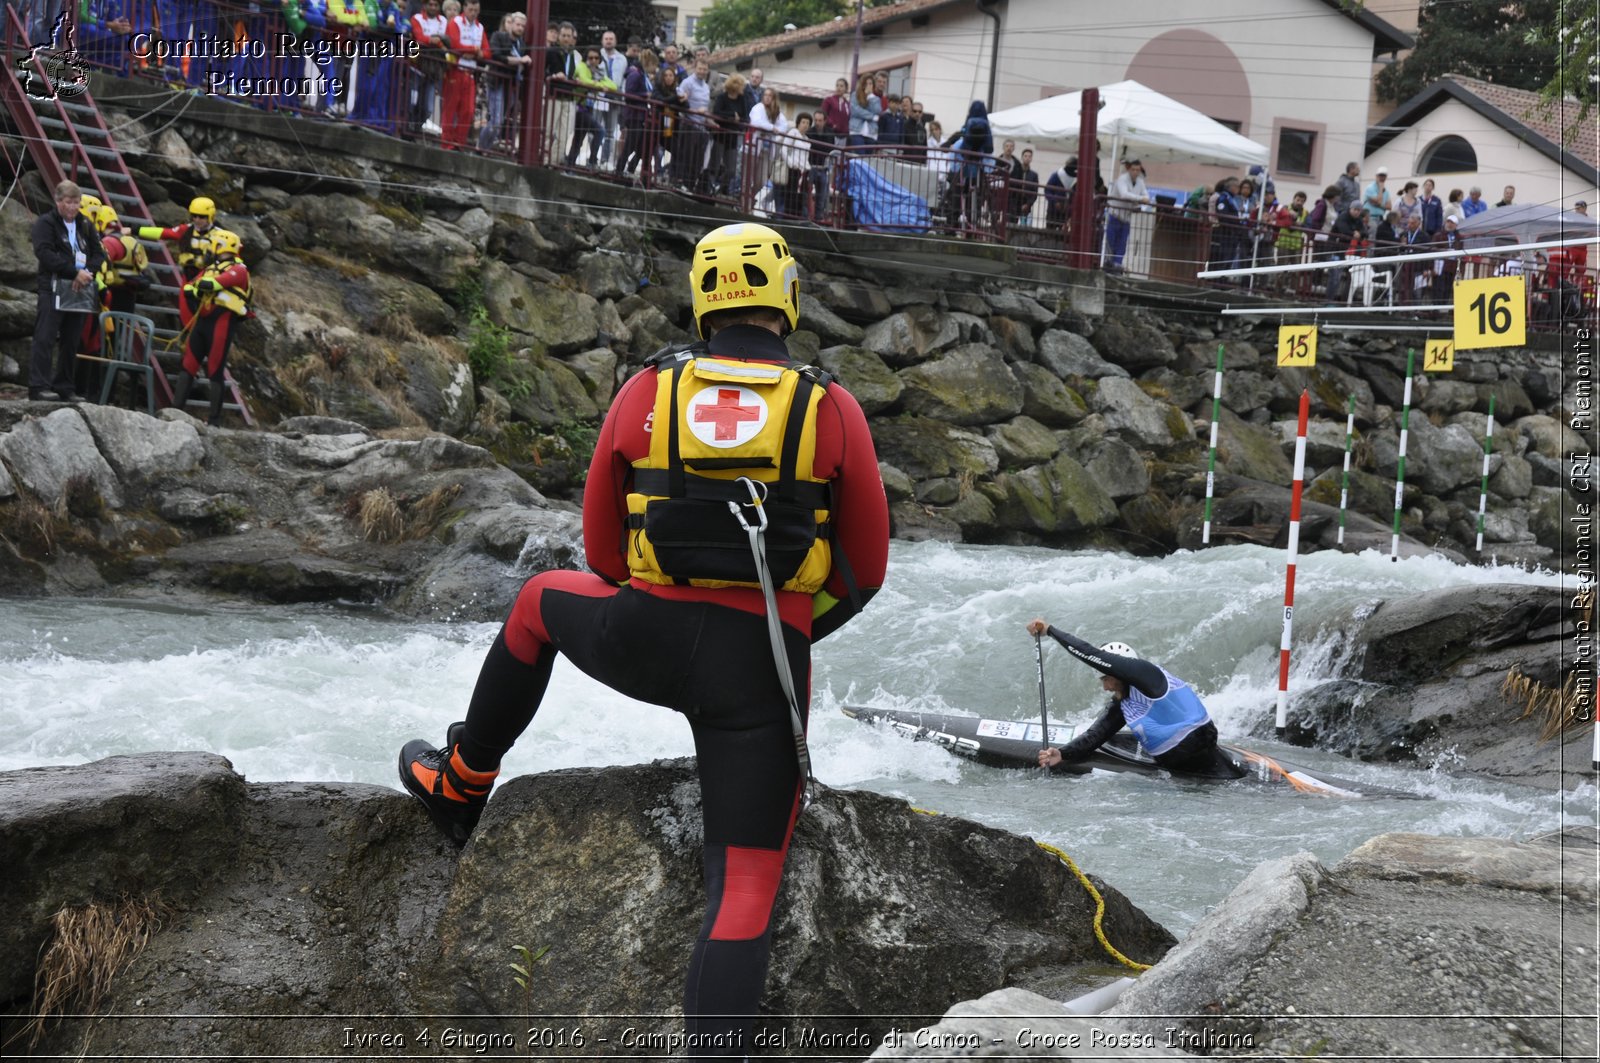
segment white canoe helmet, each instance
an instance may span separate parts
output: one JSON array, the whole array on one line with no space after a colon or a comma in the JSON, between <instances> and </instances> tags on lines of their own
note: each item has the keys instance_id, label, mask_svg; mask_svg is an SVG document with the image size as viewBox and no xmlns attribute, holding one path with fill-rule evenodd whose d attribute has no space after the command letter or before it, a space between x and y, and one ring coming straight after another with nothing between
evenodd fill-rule
<instances>
[{"instance_id":1,"label":"white canoe helmet","mask_svg":"<svg viewBox=\"0 0 1600 1063\"><path fill-rule=\"evenodd\" d=\"M1117 641L1113 641L1105 644L1100 647L1101 651L1106 653L1124 657L1137 658L1137 654L1128 644Z\"/></svg>"}]
</instances>

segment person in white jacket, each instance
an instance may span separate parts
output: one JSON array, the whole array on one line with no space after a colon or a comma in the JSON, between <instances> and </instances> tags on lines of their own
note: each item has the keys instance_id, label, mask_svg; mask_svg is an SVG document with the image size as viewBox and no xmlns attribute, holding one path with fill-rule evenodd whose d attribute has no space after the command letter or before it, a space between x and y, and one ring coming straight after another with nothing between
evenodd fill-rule
<instances>
[{"instance_id":1,"label":"person in white jacket","mask_svg":"<svg viewBox=\"0 0 1600 1063\"><path fill-rule=\"evenodd\" d=\"M781 203L784 197L784 180L773 181L776 162L782 157L781 146L787 140L791 125L783 114L776 90L767 85L762 91L758 102L750 110L750 125L756 138L755 155L759 168L756 172L760 175L764 192L769 186L774 203Z\"/></svg>"},{"instance_id":2,"label":"person in white jacket","mask_svg":"<svg viewBox=\"0 0 1600 1063\"><path fill-rule=\"evenodd\" d=\"M1146 185L1142 163L1137 159L1130 159L1125 163L1124 172L1114 180L1111 192L1106 232L1110 262L1109 269L1121 270L1130 230L1133 210L1146 210L1154 201Z\"/></svg>"}]
</instances>

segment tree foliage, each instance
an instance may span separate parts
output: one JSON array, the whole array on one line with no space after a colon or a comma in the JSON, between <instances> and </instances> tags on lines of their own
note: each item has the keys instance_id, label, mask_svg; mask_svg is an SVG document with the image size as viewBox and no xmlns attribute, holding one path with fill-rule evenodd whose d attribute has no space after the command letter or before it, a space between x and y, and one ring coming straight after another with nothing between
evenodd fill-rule
<instances>
[{"instance_id":1,"label":"tree foliage","mask_svg":"<svg viewBox=\"0 0 1600 1063\"><path fill-rule=\"evenodd\" d=\"M616 32L620 47L634 37L647 45L654 41L664 20L649 0L550 0L550 16L552 23L571 22L576 28L580 47L600 43L601 34L608 29Z\"/></svg>"},{"instance_id":2,"label":"tree foliage","mask_svg":"<svg viewBox=\"0 0 1600 1063\"><path fill-rule=\"evenodd\" d=\"M785 24L805 27L828 21L842 15L846 21L854 20L855 0L788 0L780 4L765 0L717 0L700 16L694 35L696 44L705 44L713 50L784 32ZM874 7L892 0L867 0L865 7Z\"/></svg>"},{"instance_id":3,"label":"tree foliage","mask_svg":"<svg viewBox=\"0 0 1600 1063\"><path fill-rule=\"evenodd\" d=\"M1446 74L1459 74L1514 88L1540 91L1559 75L1559 56L1564 49L1558 43L1559 27L1566 25L1564 10L1580 6L1572 0L1465 0L1424 0L1420 10L1416 49L1402 61L1383 70L1376 80L1381 97L1403 102Z\"/></svg>"},{"instance_id":4,"label":"tree foliage","mask_svg":"<svg viewBox=\"0 0 1600 1063\"><path fill-rule=\"evenodd\" d=\"M1529 48L1554 52L1558 68L1542 89L1546 102L1554 107L1564 97L1574 97L1583 104L1576 115L1562 115L1575 126L1587 118L1600 96L1600 18L1593 4L1563 3L1563 19L1559 22L1545 23L1529 28L1526 38Z\"/></svg>"}]
</instances>

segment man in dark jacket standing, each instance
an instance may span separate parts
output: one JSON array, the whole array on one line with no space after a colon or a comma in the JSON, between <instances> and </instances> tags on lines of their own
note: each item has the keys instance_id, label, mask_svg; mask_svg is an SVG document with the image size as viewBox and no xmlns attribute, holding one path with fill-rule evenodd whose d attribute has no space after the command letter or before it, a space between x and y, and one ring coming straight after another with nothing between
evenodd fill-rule
<instances>
[{"instance_id":1,"label":"man in dark jacket standing","mask_svg":"<svg viewBox=\"0 0 1600 1063\"><path fill-rule=\"evenodd\" d=\"M75 294L92 288L95 275L106 258L92 221L81 215L81 189L71 181L62 181L55 188L55 207L36 218L31 230L31 243L39 265L37 313L29 369L29 400L44 401L47 388L65 402L77 399L72 380L76 350L85 325L85 313L61 311L57 307L57 287ZM50 353L53 346L56 352L53 376Z\"/></svg>"}]
</instances>

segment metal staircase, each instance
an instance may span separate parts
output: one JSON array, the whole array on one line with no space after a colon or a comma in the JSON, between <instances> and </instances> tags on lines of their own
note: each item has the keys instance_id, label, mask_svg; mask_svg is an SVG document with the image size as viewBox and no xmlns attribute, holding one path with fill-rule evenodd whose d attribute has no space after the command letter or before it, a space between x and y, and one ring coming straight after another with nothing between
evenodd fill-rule
<instances>
[{"instance_id":1,"label":"metal staircase","mask_svg":"<svg viewBox=\"0 0 1600 1063\"><path fill-rule=\"evenodd\" d=\"M62 70L60 60L34 50L15 7L5 5L5 62L0 78L0 96L48 190L61 180L71 180L116 209L126 232L154 223L148 208L86 84L69 88L70 96L55 92L53 75ZM174 403L173 383L182 358L177 302L182 276L165 242L144 240L155 282L145 293L146 298L159 298L159 303L139 303L135 311L157 322L155 344L157 403L165 407ZM236 412L248 426L255 424L239 386L225 366L222 381L227 397L223 409ZM36 91L30 95L19 75L26 71ZM190 398L188 406L206 409L204 396ZM52 87L46 93L37 92L40 85Z\"/></svg>"}]
</instances>

